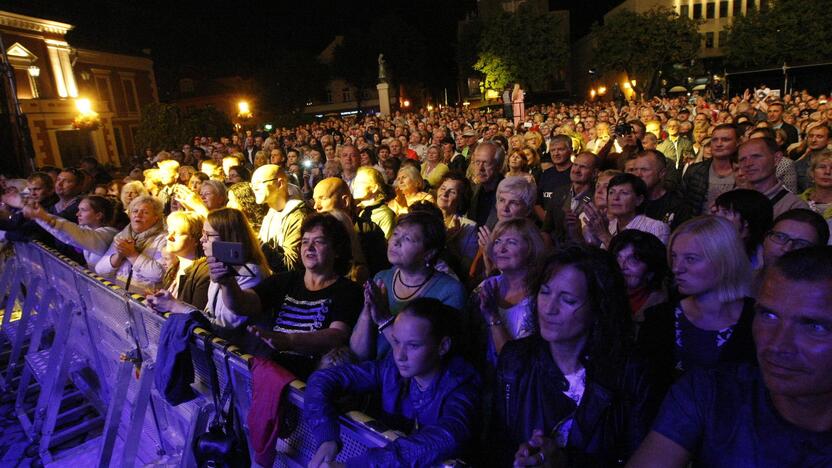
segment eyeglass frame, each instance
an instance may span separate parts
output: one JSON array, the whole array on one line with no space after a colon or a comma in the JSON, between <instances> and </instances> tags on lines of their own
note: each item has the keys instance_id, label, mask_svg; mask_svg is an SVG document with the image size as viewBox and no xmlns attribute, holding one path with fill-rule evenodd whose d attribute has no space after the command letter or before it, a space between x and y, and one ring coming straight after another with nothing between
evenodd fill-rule
<instances>
[{"instance_id":1,"label":"eyeglass frame","mask_svg":"<svg viewBox=\"0 0 832 468\"><path fill-rule=\"evenodd\" d=\"M766 233L766 238L771 239L771 241L778 245L787 246L790 244L792 249L798 249L810 247L816 245L816 243L804 239L791 237L780 231L771 230Z\"/></svg>"}]
</instances>

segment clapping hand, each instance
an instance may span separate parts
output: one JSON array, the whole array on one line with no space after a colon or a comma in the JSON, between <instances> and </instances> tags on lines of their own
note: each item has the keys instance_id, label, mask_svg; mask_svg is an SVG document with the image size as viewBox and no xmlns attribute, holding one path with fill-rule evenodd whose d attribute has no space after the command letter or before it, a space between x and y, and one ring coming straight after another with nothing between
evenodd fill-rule
<instances>
[{"instance_id":1,"label":"clapping hand","mask_svg":"<svg viewBox=\"0 0 832 468\"><path fill-rule=\"evenodd\" d=\"M129 259L137 256L139 252L135 249L135 241L130 238L121 237L119 238L117 237L114 242L116 252L120 257Z\"/></svg>"},{"instance_id":2,"label":"clapping hand","mask_svg":"<svg viewBox=\"0 0 832 468\"><path fill-rule=\"evenodd\" d=\"M388 292L383 282L366 281L364 285L364 308L362 313L368 313L376 325L380 325L391 318L388 302Z\"/></svg>"}]
</instances>

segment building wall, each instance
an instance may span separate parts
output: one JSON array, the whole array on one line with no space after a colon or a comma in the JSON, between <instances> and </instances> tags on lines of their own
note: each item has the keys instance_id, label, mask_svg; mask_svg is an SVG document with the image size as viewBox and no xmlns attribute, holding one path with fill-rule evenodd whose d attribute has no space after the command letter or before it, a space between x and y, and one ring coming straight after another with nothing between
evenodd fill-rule
<instances>
[{"instance_id":1,"label":"building wall","mask_svg":"<svg viewBox=\"0 0 832 468\"><path fill-rule=\"evenodd\" d=\"M0 11L0 32L9 60L15 72L16 94L29 125L36 166L50 165L65 166L76 164L81 157L94 155L101 163L119 166L137 152L133 142L133 136L139 124L141 107L150 102L158 102L158 96L152 61L147 58L83 49L73 49L64 37L74 26L63 23ZM77 130L73 128L73 121L79 113L75 105L79 98L88 98L99 117L97 128ZM29 70L34 67L40 72L36 77Z\"/></svg>"}]
</instances>

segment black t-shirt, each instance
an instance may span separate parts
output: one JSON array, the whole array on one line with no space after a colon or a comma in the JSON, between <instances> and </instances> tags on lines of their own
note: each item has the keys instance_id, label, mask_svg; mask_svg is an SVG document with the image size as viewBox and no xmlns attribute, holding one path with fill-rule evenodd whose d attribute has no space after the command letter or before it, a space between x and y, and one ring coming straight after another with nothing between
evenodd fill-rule
<instances>
[{"instance_id":1,"label":"black t-shirt","mask_svg":"<svg viewBox=\"0 0 832 468\"><path fill-rule=\"evenodd\" d=\"M537 205L541 206L545 208L553 193L557 188L566 185L570 185L570 179L571 165L570 168L564 171L558 171L554 166L540 173L537 186L538 188L538 192Z\"/></svg>"},{"instance_id":2,"label":"black t-shirt","mask_svg":"<svg viewBox=\"0 0 832 468\"><path fill-rule=\"evenodd\" d=\"M331 285L318 291L310 291L304 286L304 271L293 271L274 275L258 284L254 289L260 299L264 313L271 318L269 322L273 330L289 333L311 332L328 328L333 321L341 321L352 327L355 323L363 305L363 292L360 286L347 278L340 277Z\"/></svg>"}]
</instances>

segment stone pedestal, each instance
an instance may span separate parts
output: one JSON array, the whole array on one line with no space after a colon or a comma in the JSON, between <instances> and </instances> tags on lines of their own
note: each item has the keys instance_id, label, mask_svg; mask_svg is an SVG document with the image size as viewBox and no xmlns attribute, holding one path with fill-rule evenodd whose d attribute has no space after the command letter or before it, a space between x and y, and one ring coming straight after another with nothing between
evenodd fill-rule
<instances>
[{"instance_id":1,"label":"stone pedestal","mask_svg":"<svg viewBox=\"0 0 832 468\"><path fill-rule=\"evenodd\" d=\"M385 82L377 84L377 88L379 97L379 104L380 114L383 116L389 116L391 112L390 95L389 84Z\"/></svg>"}]
</instances>

